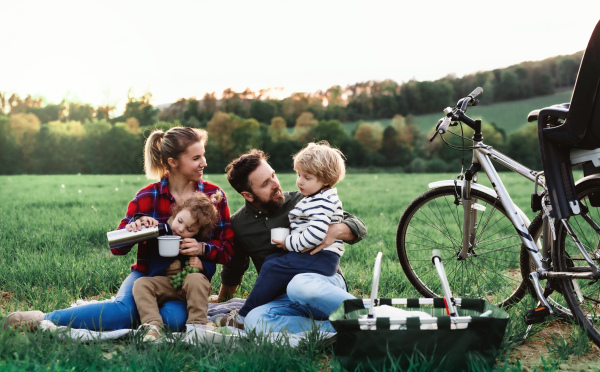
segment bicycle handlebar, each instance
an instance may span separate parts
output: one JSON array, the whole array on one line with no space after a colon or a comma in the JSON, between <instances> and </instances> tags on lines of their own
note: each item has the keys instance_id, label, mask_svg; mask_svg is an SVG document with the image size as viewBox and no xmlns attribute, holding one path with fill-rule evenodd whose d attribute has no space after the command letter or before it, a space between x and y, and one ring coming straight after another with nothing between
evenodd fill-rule
<instances>
[{"instance_id":1,"label":"bicycle handlebar","mask_svg":"<svg viewBox=\"0 0 600 372\"><path fill-rule=\"evenodd\" d=\"M430 138L430 142L432 142L438 134L445 134L453 121L460 121L470 126L474 125L474 120L465 115L468 106L475 106L479 103L476 99L483 91L482 87L477 87L466 97L463 98L458 101L454 109L448 108L444 110L446 112L446 116L438 121L434 135Z\"/></svg>"},{"instance_id":2,"label":"bicycle handlebar","mask_svg":"<svg viewBox=\"0 0 600 372\"><path fill-rule=\"evenodd\" d=\"M483 92L483 89L480 87L478 87L474 89L468 96L474 99Z\"/></svg>"}]
</instances>

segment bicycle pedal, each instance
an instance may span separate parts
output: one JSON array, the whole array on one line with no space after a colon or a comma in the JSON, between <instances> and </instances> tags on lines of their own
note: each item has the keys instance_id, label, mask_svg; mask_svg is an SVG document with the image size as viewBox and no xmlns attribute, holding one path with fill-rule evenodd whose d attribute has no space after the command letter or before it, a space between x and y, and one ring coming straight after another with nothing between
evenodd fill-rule
<instances>
[{"instance_id":1,"label":"bicycle pedal","mask_svg":"<svg viewBox=\"0 0 600 372\"><path fill-rule=\"evenodd\" d=\"M526 311L525 316L525 323L528 325L540 323L542 323L549 314L550 316L550 310L545 306L541 306L536 308Z\"/></svg>"}]
</instances>

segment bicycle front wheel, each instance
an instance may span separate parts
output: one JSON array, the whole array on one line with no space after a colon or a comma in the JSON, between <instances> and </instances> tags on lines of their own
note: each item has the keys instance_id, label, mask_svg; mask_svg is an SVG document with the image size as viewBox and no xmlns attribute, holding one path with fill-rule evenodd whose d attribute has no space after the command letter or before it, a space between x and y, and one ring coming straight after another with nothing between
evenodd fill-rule
<instances>
[{"instance_id":1,"label":"bicycle front wheel","mask_svg":"<svg viewBox=\"0 0 600 372\"><path fill-rule=\"evenodd\" d=\"M462 247L463 213L463 206L455 204L456 195L461 193L461 187L446 186L430 190L413 201L405 211L398 226L396 242L398 256L404 271L412 285L425 297L442 297L443 293L437 272L431 260L431 253L434 248L440 250L442 260L453 296L459 298L483 298L494 305L506 307L519 301L526 292L526 286L521 277L519 265L519 255L521 240L517 231L506 214L499 200L483 192L473 189L470 196L477 204L477 212L474 229L474 241L467 258L459 260L457 256Z\"/></svg>"},{"instance_id":2,"label":"bicycle front wheel","mask_svg":"<svg viewBox=\"0 0 600 372\"><path fill-rule=\"evenodd\" d=\"M560 280L561 291L574 316L579 324L586 329L588 335L596 345L600 346L600 284L598 280L586 279L565 279ZM592 260L598 265L600 264L600 235L595 229L593 225L600 226L600 179L592 179L583 182L576 187L579 201L583 207L581 214L570 217L568 223ZM556 225L557 243L553 259L560 272L590 272L589 267L582 254L561 223L557 221Z\"/></svg>"}]
</instances>

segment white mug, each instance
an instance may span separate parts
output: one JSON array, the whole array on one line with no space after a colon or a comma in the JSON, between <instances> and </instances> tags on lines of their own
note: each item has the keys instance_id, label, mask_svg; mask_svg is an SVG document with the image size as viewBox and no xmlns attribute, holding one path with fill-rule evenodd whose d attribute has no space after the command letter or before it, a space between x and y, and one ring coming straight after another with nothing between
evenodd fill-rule
<instances>
[{"instance_id":1,"label":"white mug","mask_svg":"<svg viewBox=\"0 0 600 372\"><path fill-rule=\"evenodd\" d=\"M271 229L271 241L274 245L273 240L284 241L287 236L290 235L290 229L288 228L275 228Z\"/></svg>"},{"instance_id":2,"label":"white mug","mask_svg":"<svg viewBox=\"0 0 600 372\"><path fill-rule=\"evenodd\" d=\"M167 235L163 236L158 237L159 254L164 257L174 257L179 255L179 249L181 237L173 235Z\"/></svg>"}]
</instances>

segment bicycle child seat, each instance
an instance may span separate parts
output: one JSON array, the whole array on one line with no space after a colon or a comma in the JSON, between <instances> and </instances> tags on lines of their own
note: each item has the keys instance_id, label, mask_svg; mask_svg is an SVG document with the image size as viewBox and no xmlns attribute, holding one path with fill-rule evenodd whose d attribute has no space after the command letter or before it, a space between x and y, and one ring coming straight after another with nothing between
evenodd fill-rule
<instances>
[{"instance_id":1,"label":"bicycle child seat","mask_svg":"<svg viewBox=\"0 0 600 372\"><path fill-rule=\"evenodd\" d=\"M600 21L593 32L581 62L570 104L555 105L530 113L528 120L533 122L537 115L538 127L538 135L542 160L546 182L552 206L551 216L561 219L580 213L571 168L570 152L572 148L581 149L595 149L600 147L600 84Z\"/></svg>"}]
</instances>

